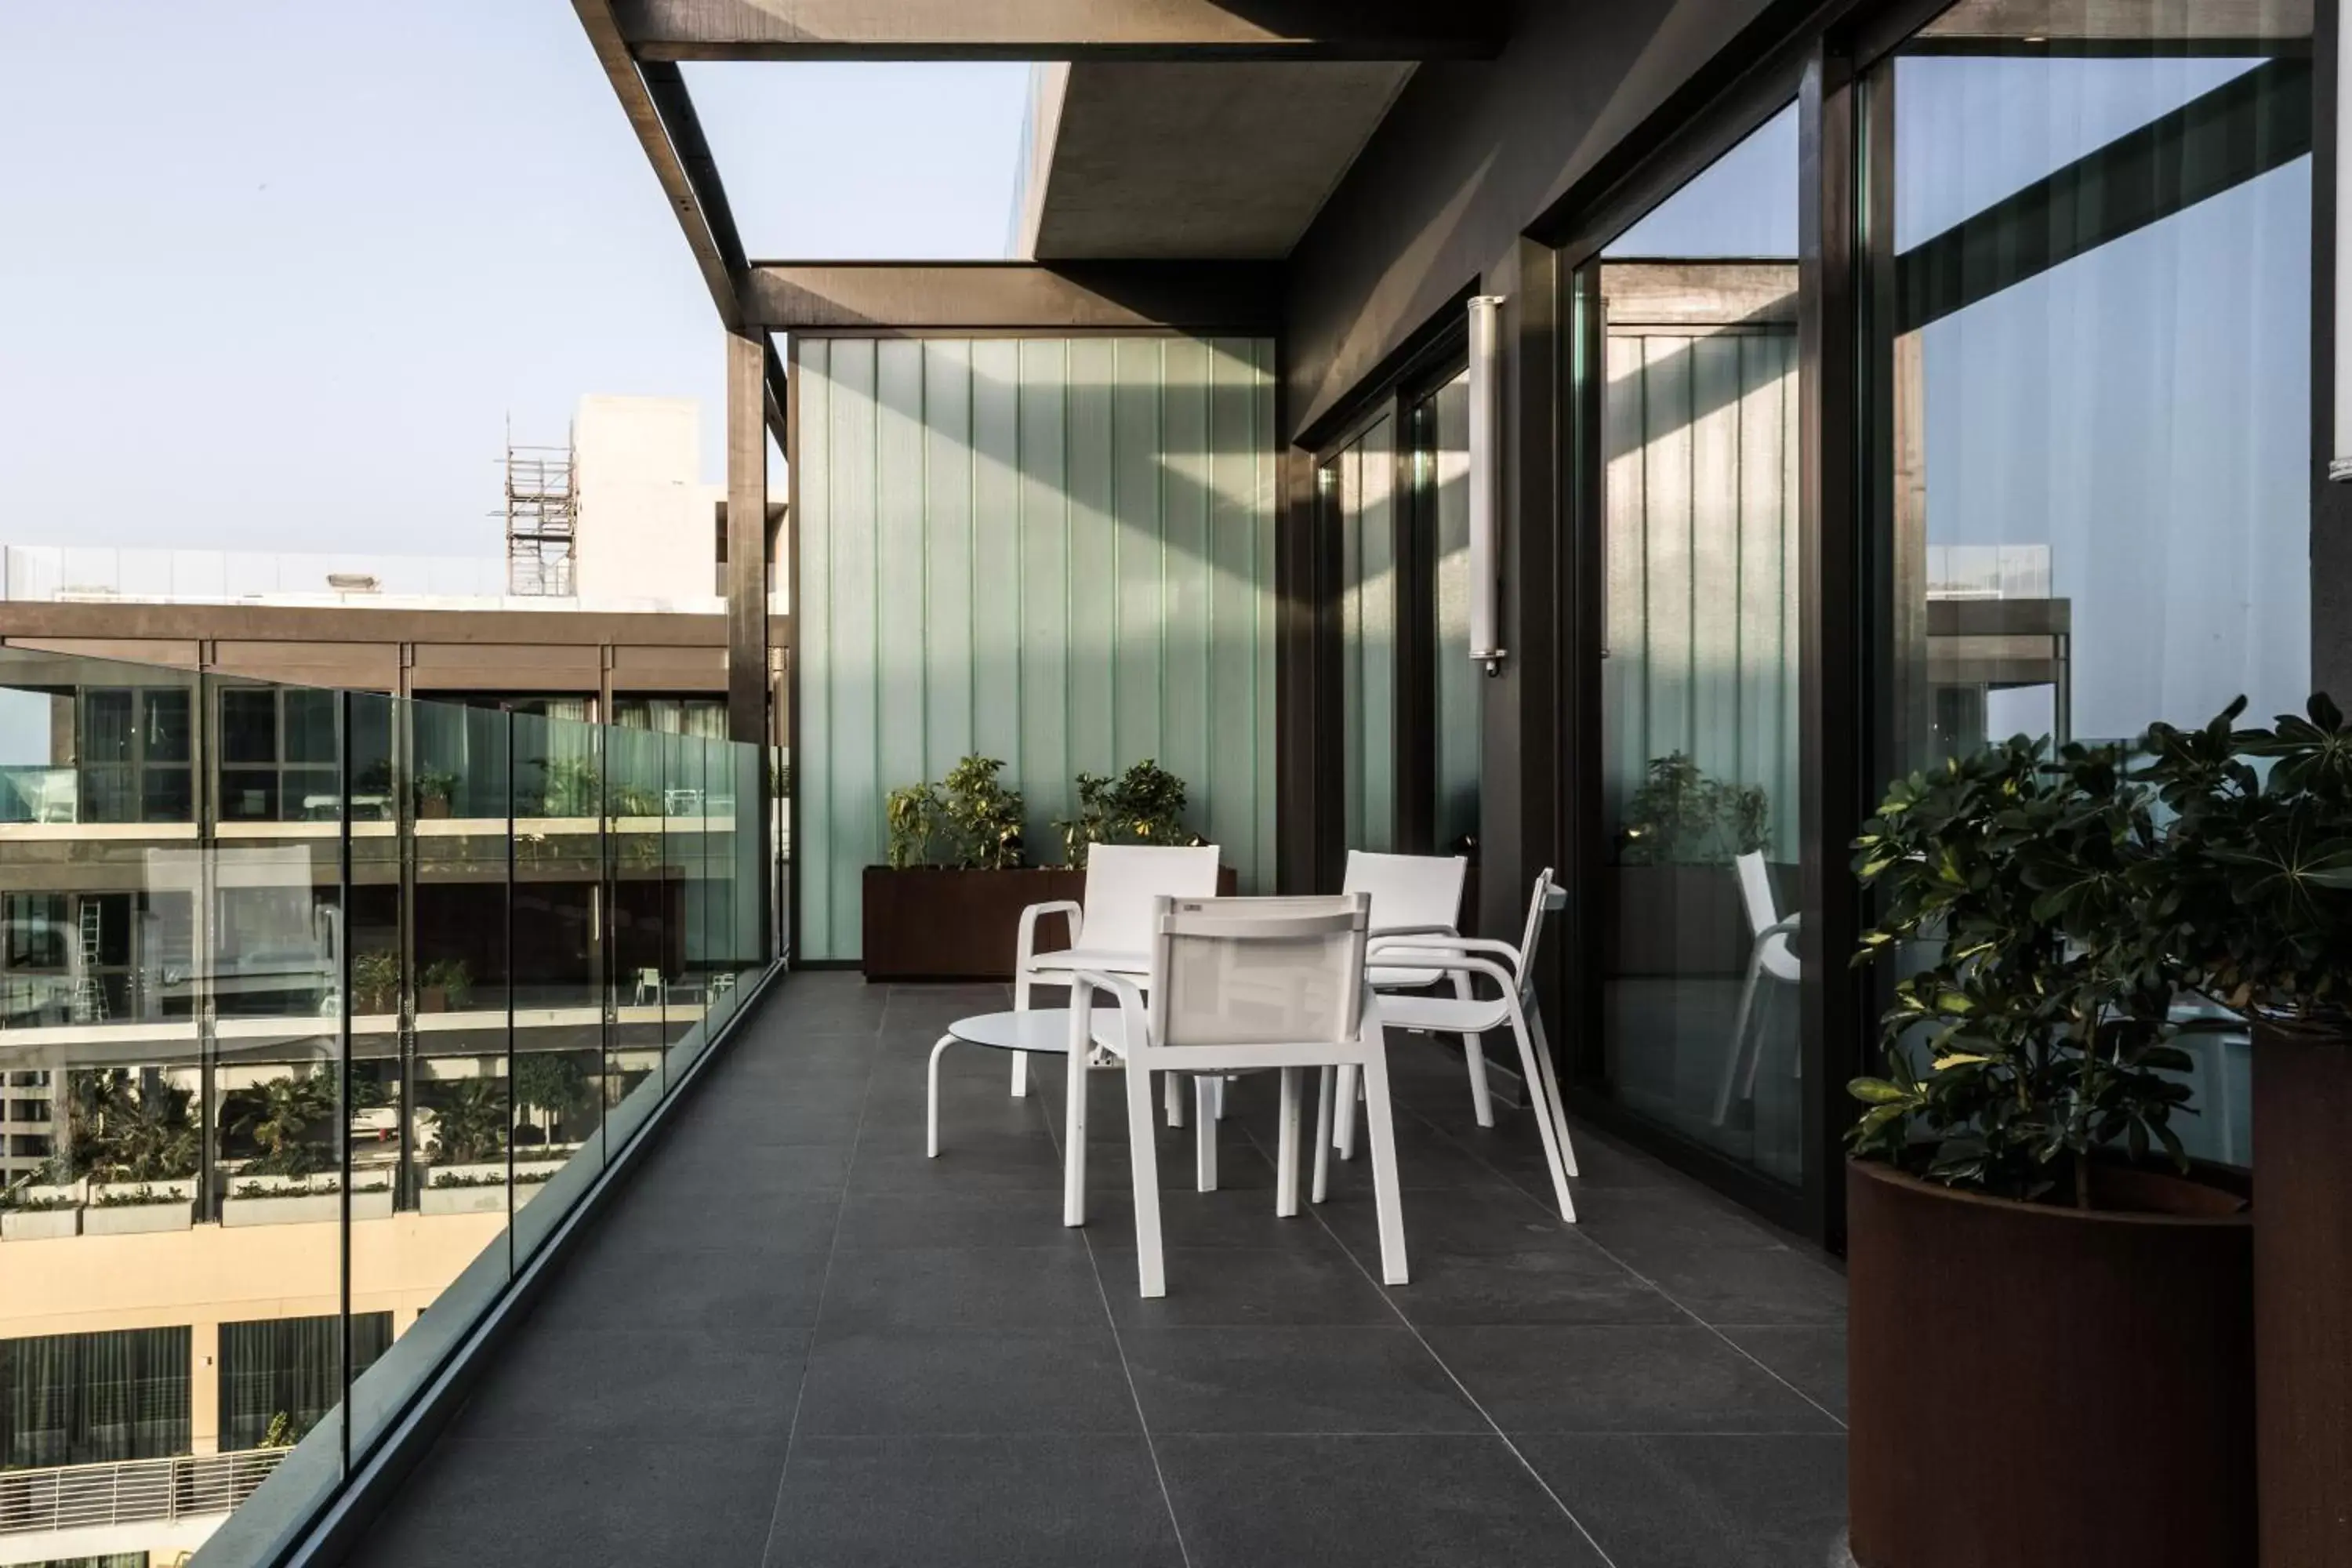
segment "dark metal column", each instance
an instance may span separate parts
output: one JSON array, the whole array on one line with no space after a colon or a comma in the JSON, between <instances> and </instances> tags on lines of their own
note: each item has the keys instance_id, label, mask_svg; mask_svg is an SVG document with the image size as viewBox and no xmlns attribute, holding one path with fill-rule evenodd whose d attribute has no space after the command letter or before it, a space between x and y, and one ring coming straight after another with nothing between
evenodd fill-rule
<instances>
[{"instance_id":1,"label":"dark metal column","mask_svg":"<svg viewBox=\"0 0 2352 1568\"><path fill-rule=\"evenodd\" d=\"M1836 39L1817 46L1801 79L1800 101L1800 651L1802 1069L1803 1230L1833 1247L1843 1246L1843 1090L1869 1027L1864 984L1848 961L1859 942L1861 898L1849 870L1851 849L1870 800L1865 637L1870 634L1864 523L1857 495L1858 382L1856 329L1856 108L1851 62Z\"/></svg>"},{"instance_id":2,"label":"dark metal column","mask_svg":"<svg viewBox=\"0 0 2352 1568\"><path fill-rule=\"evenodd\" d=\"M766 806L771 737L768 621L767 349L763 333L727 332L728 623L729 733L731 740L757 746L761 754L760 797L756 811L759 864L765 868L772 858L772 815ZM771 951L774 912L772 899L762 898L761 952Z\"/></svg>"}]
</instances>

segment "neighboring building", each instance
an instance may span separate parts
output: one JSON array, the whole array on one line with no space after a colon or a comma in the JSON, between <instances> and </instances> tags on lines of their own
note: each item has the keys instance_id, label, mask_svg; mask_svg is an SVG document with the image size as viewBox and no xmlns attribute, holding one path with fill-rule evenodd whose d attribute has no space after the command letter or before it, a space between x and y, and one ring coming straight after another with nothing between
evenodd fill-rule
<instances>
[{"instance_id":1,"label":"neighboring building","mask_svg":"<svg viewBox=\"0 0 2352 1568\"><path fill-rule=\"evenodd\" d=\"M163 1562L194 1546L343 1394L341 1199L267 1159L293 1125L332 1138L317 1108L279 1112L331 1081L333 1020L352 1012L351 1371L363 1372L502 1231L509 1142L519 1203L532 1198L601 1123L587 1107L625 1100L713 991L726 947L751 920L730 824L751 780L709 774L702 760L726 728L723 497L699 479L696 405L677 399L583 398L570 447L532 459L531 571L510 561L8 546L0 587L0 1472L111 1465L121 1486L217 1495L219 1508L0 1539L0 1560ZM512 1031L511 1135L467 1121L507 1065ZM348 792L354 852L348 872L336 860ZM523 832L512 863L486 845Z\"/></svg>"}]
</instances>

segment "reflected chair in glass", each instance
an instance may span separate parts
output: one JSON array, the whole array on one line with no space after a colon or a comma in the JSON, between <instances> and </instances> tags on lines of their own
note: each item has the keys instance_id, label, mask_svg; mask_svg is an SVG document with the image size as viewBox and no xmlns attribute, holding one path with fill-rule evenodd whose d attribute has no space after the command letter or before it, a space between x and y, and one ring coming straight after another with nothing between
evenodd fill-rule
<instances>
[{"instance_id":1,"label":"reflected chair in glass","mask_svg":"<svg viewBox=\"0 0 2352 1568\"><path fill-rule=\"evenodd\" d=\"M1434 968L1469 979L1492 981L1499 994L1492 997L1384 994L1379 1006L1388 1028L1460 1035L1472 1041L1487 1030L1509 1026L1517 1043L1528 1100L1536 1115L1560 1213L1568 1222L1576 1218L1568 1182L1578 1173L1573 1149L1536 994L1534 961L1549 912L1566 906L1566 895L1548 867L1534 880L1522 943L1516 947L1497 940L1456 937L1439 932L1383 935L1370 945L1375 965L1392 963ZM1351 1152L1352 1135L1339 1142L1342 1158Z\"/></svg>"},{"instance_id":2,"label":"reflected chair in glass","mask_svg":"<svg viewBox=\"0 0 2352 1568\"><path fill-rule=\"evenodd\" d=\"M1792 985L1801 979L1801 964L1792 942L1800 925L1800 916L1780 917L1765 857L1759 850L1738 855L1735 862L1744 909L1751 933L1751 952L1711 1120L1720 1127L1727 1119L1736 1084L1741 1100L1752 1099L1763 1044L1760 1022L1750 1036L1759 981L1766 978Z\"/></svg>"},{"instance_id":3,"label":"reflected chair in glass","mask_svg":"<svg viewBox=\"0 0 2352 1568\"><path fill-rule=\"evenodd\" d=\"M1015 1011L1030 1011L1034 985L1069 985L1071 973L1078 968L1139 978L1149 973L1154 901L1160 897L1204 898L1215 896L1221 849L1215 845L1182 847L1097 844L1087 853L1083 904L1062 899L1027 906L1020 917L1013 982ZM1042 952L1036 947L1037 922L1052 913L1067 917L1070 947ZM1013 1052L1011 1094L1025 1096L1028 1085L1027 1053Z\"/></svg>"},{"instance_id":4,"label":"reflected chair in glass","mask_svg":"<svg viewBox=\"0 0 2352 1568\"><path fill-rule=\"evenodd\" d=\"M1132 977L1084 969L1072 975L1066 1222L1084 1223L1087 1038L1115 1039L1108 1047L1123 1058L1140 1295L1151 1299L1166 1295L1151 1085L1153 1073L1190 1076L1204 1083L1243 1071L1275 1069L1281 1073L1276 1213L1286 1218L1298 1213L1303 1082L1307 1068L1320 1068L1316 1159L1318 1197L1325 1185L1336 1068L1356 1068L1365 1084L1383 1280L1395 1286L1409 1280L1381 1011L1366 977L1370 897L1360 892L1331 897L1156 900L1148 993ZM1202 1187L1213 1185L1215 1125L1204 1098L1197 1119ZM1097 990L1108 993L1119 1008L1121 1029L1097 1034L1091 1021Z\"/></svg>"}]
</instances>

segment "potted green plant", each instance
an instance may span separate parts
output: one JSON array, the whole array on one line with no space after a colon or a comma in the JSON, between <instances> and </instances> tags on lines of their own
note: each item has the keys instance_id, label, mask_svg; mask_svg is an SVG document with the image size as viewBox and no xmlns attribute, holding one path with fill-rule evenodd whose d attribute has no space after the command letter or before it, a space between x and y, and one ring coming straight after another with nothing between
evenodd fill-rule
<instances>
[{"instance_id":1,"label":"potted green plant","mask_svg":"<svg viewBox=\"0 0 2352 1568\"><path fill-rule=\"evenodd\" d=\"M866 867L863 886L863 970L869 980L1003 980L1012 976L1021 910L1034 903L1083 899L1086 849L1095 843L1196 845L1202 841L1182 821L1188 794L1183 781L1146 758L1115 779L1082 772L1076 782L1080 811L1076 820L1055 823L1071 863L1064 867L1035 868L1024 866L1023 795L1003 783L1001 760L968 755L939 783L919 783L892 791L885 801L886 865ZM1233 873L1222 872L1222 890L1233 890Z\"/></svg>"},{"instance_id":2,"label":"potted green plant","mask_svg":"<svg viewBox=\"0 0 2352 1568\"><path fill-rule=\"evenodd\" d=\"M388 1015L397 1012L399 1004L400 959L396 952L378 949L356 954L352 961L353 1013L358 1016Z\"/></svg>"},{"instance_id":3,"label":"potted green plant","mask_svg":"<svg viewBox=\"0 0 2352 1568\"><path fill-rule=\"evenodd\" d=\"M1741 974L1753 942L1732 864L1738 856L1765 849L1769 837L1769 799L1763 787L1711 778L1685 753L1675 752L1650 760L1643 784L1627 799L1612 873L1613 918L1605 924L1608 972L1621 975Z\"/></svg>"},{"instance_id":4,"label":"potted green plant","mask_svg":"<svg viewBox=\"0 0 2352 1568\"><path fill-rule=\"evenodd\" d=\"M88 1235L135 1234L191 1229L194 1216L194 1180L190 1177L155 1182L92 1184L90 1205L84 1215L83 1232Z\"/></svg>"},{"instance_id":5,"label":"potted green plant","mask_svg":"<svg viewBox=\"0 0 2352 1568\"><path fill-rule=\"evenodd\" d=\"M328 1068L285 1074L224 1096L224 1124L233 1145L256 1152L241 1163L220 1207L221 1224L230 1226L264 1224L341 1222L345 1208L334 1133L341 1096L334 1070ZM390 1214L392 1195L386 1177L355 1177L349 1206L352 1218L379 1217Z\"/></svg>"},{"instance_id":6,"label":"potted green plant","mask_svg":"<svg viewBox=\"0 0 2352 1568\"><path fill-rule=\"evenodd\" d=\"M1861 956L1899 963L1880 1034L1886 1070L1851 1084L1863 1110L1849 1137L1848 1204L1851 1552L1862 1568L2208 1568L2249 1562L2253 1542L2250 1353L2252 1228L2242 1188L2189 1166L2171 1121L2189 1110L2178 969L2149 918L2162 847L2152 787L2134 775L2129 748L2068 745L2056 755L2021 738L1895 783L1857 843L1856 874L1883 901Z\"/></svg>"},{"instance_id":7,"label":"potted green plant","mask_svg":"<svg viewBox=\"0 0 2352 1568\"><path fill-rule=\"evenodd\" d=\"M472 999L472 978L468 965L461 959L443 958L424 965L418 975L417 1011L421 1014L465 1011Z\"/></svg>"},{"instance_id":8,"label":"potted green plant","mask_svg":"<svg viewBox=\"0 0 2352 1568\"><path fill-rule=\"evenodd\" d=\"M414 784L417 816L421 819L445 819L451 816L458 781L457 773L449 771L427 768L417 773Z\"/></svg>"},{"instance_id":9,"label":"potted green plant","mask_svg":"<svg viewBox=\"0 0 2352 1568\"><path fill-rule=\"evenodd\" d=\"M0 1195L0 1240L16 1241L58 1239L79 1235L85 1200L82 1184L62 1185L27 1183Z\"/></svg>"},{"instance_id":10,"label":"potted green plant","mask_svg":"<svg viewBox=\"0 0 2352 1568\"><path fill-rule=\"evenodd\" d=\"M2252 1029L2252 1133L2262 1186L2253 1261L2262 1561L2277 1568L2344 1568L2352 1563L2352 1510L2345 1502L2352 1464L2352 1166L2343 1149L2352 1114L2352 732L2334 700L2316 694L2301 715L2281 715L2270 728L2241 727L2243 698L2199 731L2153 726L2147 774L2171 819L2151 881L2156 942L2184 961L2194 987Z\"/></svg>"},{"instance_id":11,"label":"potted green plant","mask_svg":"<svg viewBox=\"0 0 2352 1568\"><path fill-rule=\"evenodd\" d=\"M1052 897L1050 871L1024 867L1024 804L1021 793L1003 782L1003 762L976 754L964 757L939 783L919 783L892 791L885 802L886 865L866 868L863 883L862 968L869 980L1002 978L1011 971L1012 930L1024 904Z\"/></svg>"},{"instance_id":12,"label":"potted green plant","mask_svg":"<svg viewBox=\"0 0 2352 1568\"><path fill-rule=\"evenodd\" d=\"M192 1090L151 1077L133 1096L126 1092L106 1116L91 1163L90 1205L81 1226L85 1235L131 1234L184 1229L192 1226L199 1151Z\"/></svg>"},{"instance_id":13,"label":"potted green plant","mask_svg":"<svg viewBox=\"0 0 2352 1568\"><path fill-rule=\"evenodd\" d=\"M1182 822L1189 795L1183 781L1148 758L1132 765L1116 779L1081 771L1075 783L1080 808L1076 818L1055 823L1064 838L1066 862L1075 870L1086 868L1087 849L1096 843L1197 846L1204 841Z\"/></svg>"}]
</instances>

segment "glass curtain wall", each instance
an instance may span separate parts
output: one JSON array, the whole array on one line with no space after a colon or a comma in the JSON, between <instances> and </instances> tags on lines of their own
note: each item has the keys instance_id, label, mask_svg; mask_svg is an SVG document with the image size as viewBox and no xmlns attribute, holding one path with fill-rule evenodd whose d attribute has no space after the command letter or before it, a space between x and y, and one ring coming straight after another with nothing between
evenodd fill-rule
<instances>
[{"instance_id":1,"label":"glass curtain wall","mask_svg":"<svg viewBox=\"0 0 2352 1568\"><path fill-rule=\"evenodd\" d=\"M1605 638L1599 767L1605 842L1601 984L1606 1087L1626 1107L1780 1180L1802 1178L1793 910L1799 870L1797 415L1797 122L1791 104L1605 247L1597 265L1604 326L1600 383Z\"/></svg>"},{"instance_id":2,"label":"glass curtain wall","mask_svg":"<svg viewBox=\"0 0 2352 1568\"><path fill-rule=\"evenodd\" d=\"M1339 637L1341 665L1344 838L1348 848L1387 853L1398 848L1398 509L1396 503L1395 420L1386 414L1318 471L1324 514L1337 535Z\"/></svg>"},{"instance_id":3,"label":"glass curtain wall","mask_svg":"<svg viewBox=\"0 0 2352 1568\"><path fill-rule=\"evenodd\" d=\"M1874 374L1882 387L1874 514L1893 579L1889 680L1893 724L1879 751L1888 776L2017 735L2091 741L2129 740L2156 720L2197 725L2242 692L2259 716L2300 710L2310 685L2311 9L2272 1L2162 0L2147 5L2015 8L1969 0L1930 24L1866 78L1871 163L1888 176L1867 221ZM2244 1037L2198 1035L2197 1115L2182 1130L2193 1153L2239 1163L2248 1161Z\"/></svg>"},{"instance_id":4,"label":"glass curtain wall","mask_svg":"<svg viewBox=\"0 0 2352 1568\"><path fill-rule=\"evenodd\" d=\"M1466 368L1413 404L1411 419L1412 500L1421 546L1427 552L1430 598L1433 789L1429 843L1437 853L1475 856L1483 770L1483 668L1469 658L1469 381Z\"/></svg>"},{"instance_id":5,"label":"glass curtain wall","mask_svg":"<svg viewBox=\"0 0 2352 1568\"><path fill-rule=\"evenodd\" d=\"M758 838L762 751L682 731L607 729L546 714L328 691L0 647L0 1473L79 1464L223 1461L219 1483L241 1501L257 1484L314 1499L335 1488L598 1176L762 974ZM263 1527L232 1512L215 1541Z\"/></svg>"}]
</instances>

